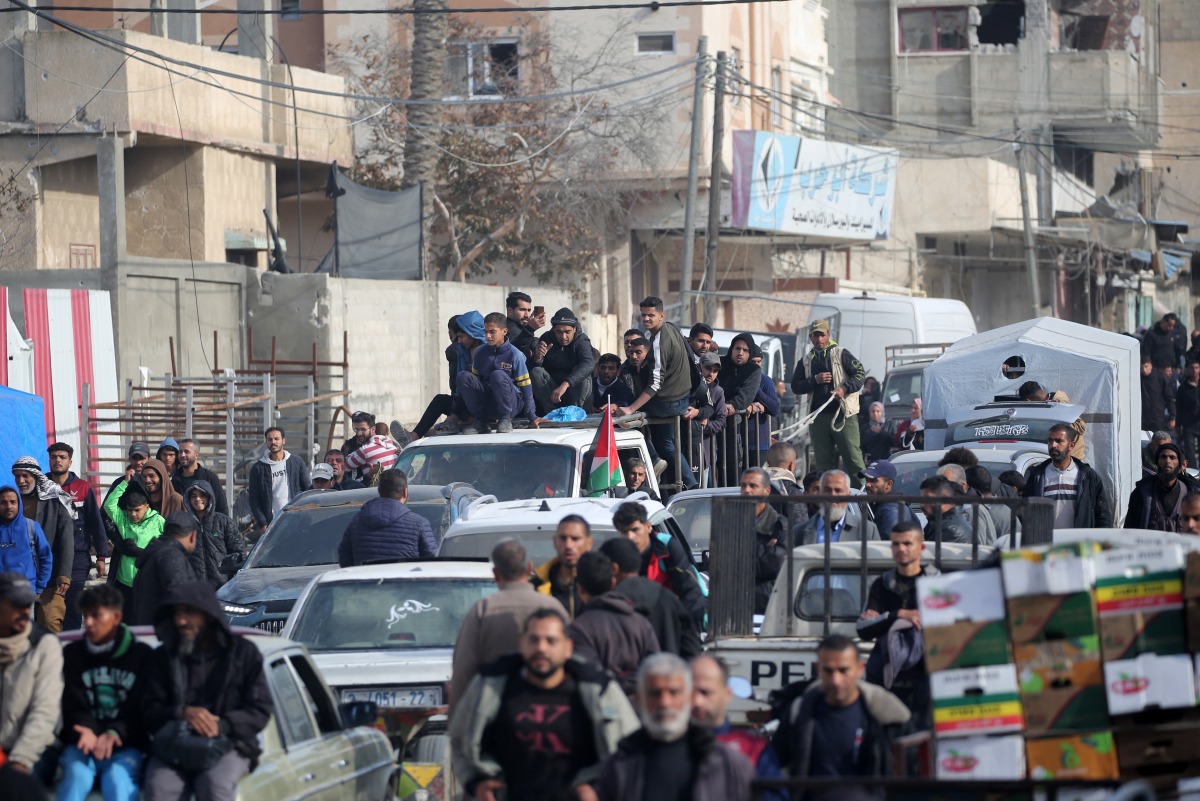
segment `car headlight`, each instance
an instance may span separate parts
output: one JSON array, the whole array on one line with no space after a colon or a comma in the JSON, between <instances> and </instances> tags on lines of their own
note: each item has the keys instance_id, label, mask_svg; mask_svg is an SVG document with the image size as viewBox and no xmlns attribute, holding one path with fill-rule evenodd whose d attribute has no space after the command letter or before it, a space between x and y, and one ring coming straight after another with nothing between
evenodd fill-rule
<instances>
[{"instance_id":1,"label":"car headlight","mask_svg":"<svg viewBox=\"0 0 1200 801\"><path fill-rule=\"evenodd\" d=\"M255 609L251 607L242 606L231 604L223 604L222 606L225 613L230 615L239 616L243 616L251 614Z\"/></svg>"}]
</instances>

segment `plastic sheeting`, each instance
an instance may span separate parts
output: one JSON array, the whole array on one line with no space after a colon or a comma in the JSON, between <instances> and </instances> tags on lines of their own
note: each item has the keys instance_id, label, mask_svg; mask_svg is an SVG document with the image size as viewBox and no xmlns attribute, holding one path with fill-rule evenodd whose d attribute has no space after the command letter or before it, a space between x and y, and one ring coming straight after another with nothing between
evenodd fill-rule
<instances>
[{"instance_id":1,"label":"plastic sheeting","mask_svg":"<svg viewBox=\"0 0 1200 801\"><path fill-rule=\"evenodd\" d=\"M927 430L925 447L930 450L943 447L948 411L994 401L995 396L1015 396L1022 383L1035 380L1048 391L1065 391L1073 403L1085 406L1087 461L1101 475L1113 504L1115 520L1123 520L1129 494L1140 475L1141 400L1139 342L1131 337L1052 318L1041 318L999 328L960 340L924 371L922 392ZM1004 375L1000 367L1013 356L1024 361L1024 373L1016 378Z\"/></svg>"},{"instance_id":2,"label":"plastic sheeting","mask_svg":"<svg viewBox=\"0 0 1200 801\"><path fill-rule=\"evenodd\" d=\"M422 216L421 188L417 186L398 192L376 190L357 184L349 179L335 166L331 169L327 194L335 198L336 220L336 258L332 272L343 277L377 279L421 279ZM329 261L327 256L320 269L324 269Z\"/></svg>"},{"instance_id":3,"label":"plastic sheeting","mask_svg":"<svg viewBox=\"0 0 1200 801\"><path fill-rule=\"evenodd\" d=\"M44 402L40 397L0 385L0 419L4 419L4 425L0 427L0 484L12 484L10 467L20 456L31 456L36 458L44 471L48 470L48 459L46 451L46 433L44 425Z\"/></svg>"}]
</instances>

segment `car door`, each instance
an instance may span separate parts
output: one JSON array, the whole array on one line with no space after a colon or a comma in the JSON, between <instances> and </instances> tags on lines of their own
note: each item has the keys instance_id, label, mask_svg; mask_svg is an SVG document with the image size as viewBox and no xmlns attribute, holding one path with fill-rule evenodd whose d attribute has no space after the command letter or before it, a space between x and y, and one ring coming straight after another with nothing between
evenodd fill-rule
<instances>
[{"instance_id":1,"label":"car door","mask_svg":"<svg viewBox=\"0 0 1200 801\"><path fill-rule=\"evenodd\" d=\"M286 761L295 776L289 797L296 801L334 801L347 797L347 793L341 788L353 759L344 737L323 737L317 715L319 711L293 666L294 653L281 653L273 656L268 662L267 669L275 704L275 713Z\"/></svg>"}]
</instances>

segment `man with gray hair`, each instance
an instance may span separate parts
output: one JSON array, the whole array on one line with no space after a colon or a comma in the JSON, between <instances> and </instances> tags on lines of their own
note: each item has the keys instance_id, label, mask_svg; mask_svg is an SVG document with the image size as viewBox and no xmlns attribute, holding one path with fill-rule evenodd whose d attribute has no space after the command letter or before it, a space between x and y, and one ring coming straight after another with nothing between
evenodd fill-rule
<instances>
[{"instance_id":1,"label":"man with gray hair","mask_svg":"<svg viewBox=\"0 0 1200 801\"><path fill-rule=\"evenodd\" d=\"M476 602L466 616L459 631L453 653L452 674L449 703L452 709L465 692L471 680L483 665L517 651L521 627L530 614L543 608L565 614L565 609L556 598L537 592L530 582L532 567L524 546L518 539L508 538L496 544L491 553L494 578L499 589L496 593Z\"/></svg>"},{"instance_id":2,"label":"man with gray hair","mask_svg":"<svg viewBox=\"0 0 1200 801\"><path fill-rule=\"evenodd\" d=\"M860 514L848 515L849 503L818 504L817 512L805 523L796 529L794 540L796 546L824 543L828 536L832 542L854 542L862 540L880 540L879 532L874 523L866 519ZM830 470L821 475L818 494L844 496L850 496L850 479L846 472L839 470Z\"/></svg>"},{"instance_id":3,"label":"man with gray hair","mask_svg":"<svg viewBox=\"0 0 1200 801\"><path fill-rule=\"evenodd\" d=\"M604 763L596 789L600 801L619 801L650 798L673 799L690 798L696 801L748 801L754 770L748 760L732 747L718 741L711 729L691 721L692 675L688 664L674 654L661 653L649 657L642 663L637 676L638 706L643 728L622 740L615 754Z\"/></svg>"},{"instance_id":4,"label":"man with gray hair","mask_svg":"<svg viewBox=\"0 0 1200 801\"><path fill-rule=\"evenodd\" d=\"M990 510L984 505L964 505L964 510L973 527L973 531L977 531L980 544L993 544L996 539L996 526ZM937 475L946 478L956 489L958 495L971 495L965 469L959 464L947 464L938 469Z\"/></svg>"}]
</instances>

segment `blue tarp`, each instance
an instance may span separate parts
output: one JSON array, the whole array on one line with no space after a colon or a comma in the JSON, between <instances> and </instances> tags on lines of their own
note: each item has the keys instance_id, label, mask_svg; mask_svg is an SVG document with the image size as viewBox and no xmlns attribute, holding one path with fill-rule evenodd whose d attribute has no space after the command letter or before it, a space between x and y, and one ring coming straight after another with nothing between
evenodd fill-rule
<instances>
[{"instance_id":1,"label":"blue tarp","mask_svg":"<svg viewBox=\"0 0 1200 801\"><path fill-rule=\"evenodd\" d=\"M0 428L0 485L12 484L11 466L20 456L32 456L36 458L44 471L48 470L47 442L44 415L44 403L41 397L0 385L0 419L5 423Z\"/></svg>"}]
</instances>

